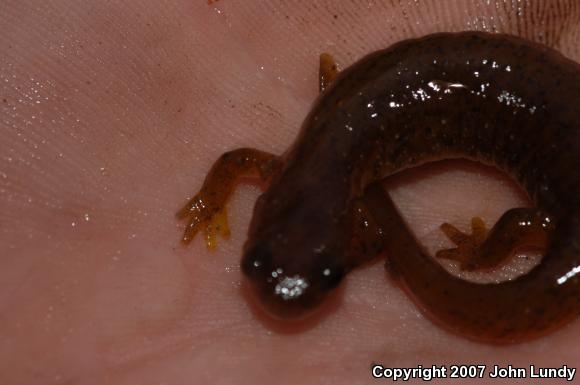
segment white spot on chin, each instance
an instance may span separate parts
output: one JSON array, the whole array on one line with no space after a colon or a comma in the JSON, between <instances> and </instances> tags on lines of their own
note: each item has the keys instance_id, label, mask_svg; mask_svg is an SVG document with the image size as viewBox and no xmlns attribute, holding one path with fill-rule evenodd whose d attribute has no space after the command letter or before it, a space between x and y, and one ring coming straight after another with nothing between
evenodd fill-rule
<instances>
[{"instance_id":1,"label":"white spot on chin","mask_svg":"<svg viewBox=\"0 0 580 385\"><path fill-rule=\"evenodd\" d=\"M283 300L288 300L300 297L309 286L307 280L303 278L298 275L291 277L285 277L276 285L275 290L275 294L280 296Z\"/></svg>"}]
</instances>

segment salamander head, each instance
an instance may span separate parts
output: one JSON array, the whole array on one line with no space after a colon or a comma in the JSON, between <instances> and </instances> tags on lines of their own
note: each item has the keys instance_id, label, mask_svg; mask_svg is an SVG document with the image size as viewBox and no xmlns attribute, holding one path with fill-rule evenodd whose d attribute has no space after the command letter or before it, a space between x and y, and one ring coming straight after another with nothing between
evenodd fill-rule
<instances>
[{"instance_id":1,"label":"salamander head","mask_svg":"<svg viewBox=\"0 0 580 385\"><path fill-rule=\"evenodd\" d=\"M246 252L243 259L242 268L252 287L266 311L276 318L301 318L308 315L327 295L331 290L338 286L344 276L344 269L336 266L336 262L326 257L320 258L316 263L310 263L316 256L304 257L310 260L303 270L295 269L293 264L289 265L278 263L270 247L266 243L256 245Z\"/></svg>"},{"instance_id":2,"label":"salamander head","mask_svg":"<svg viewBox=\"0 0 580 385\"><path fill-rule=\"evenodd\" d=\"M347 237L340 229L336 219L320 210L310 210L311 205L304 201L293 207L280 210L276 207L269 211L264 211L268 205L267 199L262 198L255 210L249 236L242 261L242 270L256 295L267 312L275 318L302 318L310 314L315 307L341 282L346 270L344 254L348 251L344 245Z\"/></svg>"}]
</instances>

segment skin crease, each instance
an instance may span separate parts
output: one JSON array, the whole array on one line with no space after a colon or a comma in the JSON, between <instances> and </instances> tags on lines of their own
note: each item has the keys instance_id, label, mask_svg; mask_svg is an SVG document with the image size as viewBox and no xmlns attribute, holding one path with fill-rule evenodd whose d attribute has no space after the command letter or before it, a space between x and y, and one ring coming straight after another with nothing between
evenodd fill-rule
<instances>
[{"instance_id":1,"label":"skin crease","mask_svg":"<svg viewBox=\"0 0 580 385\"><path fill-rule=\"evenodd\" d=\"M328 51L345 67L365 54L402 39L439 31L494 28L548 43L575 60L580 60L580 11L573 1L395 1L350 3L337 8L316 2L238 2L223 0L208 5L206 1L76 3L5 0L0 6L0 325L0 384L72 384L295 383L299 378L307 383L370 383L370 362L393 366L470 363L559 366L579 362L578 321L542 339L515 346L500 347L478 344L445 332L424 318L410 299L389 280L380 261L352 272L336 297L311 324L287 325L268 322L242 293L239 261L258 188L242 186L228 207L232 239L220 240L217 252L208 252L199 238L186 249L179 244L182 227L173 214L200 185L213 160L226 150L246 145L279 154L291 144L317 93L318 53ZM430 252L449 245L437 227L446 220L465 230L471 216L480 215L490 225L507 209L525 204L525 197L505 176L491 169L462 162L443 162L408 172L389 181L389 189L411 227ZM519 259L501 273L510 276L534 261Z\"/></svg>"}]
</instances>

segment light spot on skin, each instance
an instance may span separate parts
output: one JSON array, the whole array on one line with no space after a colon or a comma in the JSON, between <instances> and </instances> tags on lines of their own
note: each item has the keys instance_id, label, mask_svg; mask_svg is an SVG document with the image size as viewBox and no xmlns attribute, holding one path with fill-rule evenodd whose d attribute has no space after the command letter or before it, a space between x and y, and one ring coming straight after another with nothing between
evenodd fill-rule
<instances>
[{"instance_id":1,"label":"light spot on skin","mask_svg":"<svg viewBox=\"0 0 580 385\"><path fill-rule=\"evenodd\" d=\"M275 294L286 300L294 299L300 297L309 286L307 280L303 278L298 275L291 277L285 277L276 285L275 290Z\"/></svg>"},{"instance_id":2,"label":"light spot on skin","mask_svg":"<svg viewBox=\"0 0 580 385\"><path fill-rule=\"evenodd\" d=\"M576 266L564 275L560 277L557 281L557 283L561 285L563 284L571 278L575 276L576 274L580 273L580 266Z\"/></svg>"},{"instance_id":3,"label":"light spot on skin","mask_svg":"<svg viewBox=\"0 0 580 385\"><path fill-rule=\"evenodd\" d=\"M283 270L280 268L276 269L276 270L271 272L271 276L274 278L276 278L283 273Z\"/></svg>"}]
</instances>

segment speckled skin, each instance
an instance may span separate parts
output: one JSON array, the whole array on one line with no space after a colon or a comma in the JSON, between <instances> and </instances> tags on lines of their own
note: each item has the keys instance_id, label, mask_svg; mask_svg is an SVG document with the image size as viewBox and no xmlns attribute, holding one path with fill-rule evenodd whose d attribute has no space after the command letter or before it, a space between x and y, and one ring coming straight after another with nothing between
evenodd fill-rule
<instances>
[{"instance_id":1,"label":"speckled skin","mask_svg":"<svg viewBox=\"0 0 580 385\"><path fill-rule=\"evenodd\" d=\"M390 256L388 265L424 310L436 321L449 329L475 339L493 342L516 342L542 335L576 317L580 309L580 231L580 175L576 168L580 163L580 66L549 48L510 36L466 32L434 34L420 39L403 41L389 48L369 55L341 73L316 102L291 150L280 158L280 168L270 179L270 186L257 202L242 263L243 271L269 310L280 317L300 316L320 302L352 267L386 248ZM476 284L453 277L433 259L423 253L387 196L372 183L399 170L432 160L450 157L465 157L496 165L514 176L531 196L539 210L550 214L555 230L543 259L531 272L512 281L496 284ZM280 288L287 290L299 288L290 298ZM361 231L361 217L367 223Z\"/></svg>"}]
</instances>

